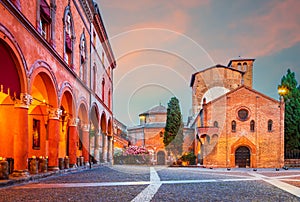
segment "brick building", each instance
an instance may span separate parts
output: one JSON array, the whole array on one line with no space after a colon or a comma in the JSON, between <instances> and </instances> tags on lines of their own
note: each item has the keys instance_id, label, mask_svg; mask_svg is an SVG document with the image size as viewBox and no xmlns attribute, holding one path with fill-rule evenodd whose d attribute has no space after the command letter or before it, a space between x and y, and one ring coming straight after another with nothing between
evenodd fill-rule
<instances>
[{"instance_id":1,"label":"brick building","mask_svg":"<svg viewBox=\"0 0 300 202\"><path fill-rule=\"evenodd\" d=\"M134 126L127 129L130 142L132 145L143 146L147 148L152 155L152 161L154 164L163 165L172 163L173 160L175 160L175 157L171 157L166 150L163 141L165 127L166 123L167 115L167 108L161 105L158 105L140 114L139 113L140 125ZM184 127L183 131L184 137L183 152L188 152L191 148L193 146L193 142L194 130L190 128Z\"/></svg>"},{"instance_id":2,"label":"brick building","mask_svg":"<svg viewBox=\"0 0 300 202\"><path fill-rule=\"evenodd\" d=\"M89 161L89 154L95 155L96 160L105 162L112 161L112 116L112 72L116 65L113 54L97 4L90 0L3 0L0 3L1 14L0 27L0 56L1 60L0 69L0 141L2 145L0 149L0 157L14 157L14 175L27 175L27 158L33 156L47 156L49 160L49 168L58 169L58 158L69 156L71 166L75 165L77 156L83 156L87 165Z\"/></svg>"},{"instance_id":3,"label":"brick building","mask_svg":"<svg viewBox=\"0 0 300 202\"><path fill-rule=\"evenodd\" d=\"M245 59L239 58L235 60L231 60L227 66L219 65L203 70L192 75L191 84L193 91L193 98L194 120L193 125L196 129L195 144L195 153L198 157L198 162L206 166L227 167L274 167L281 168L284 164L284 103L273 99L265 95L254 90L252 86L253 59Z\"/></svg>"},{"instance_id":4,"label":"brick building","mask_svg":"<svg viewBox=\"0 0 300 202\"><path fill-rule=\"evenodd\" d=\"M127 126L115 118L114 117L114 122L113 126L114 130L114 141L113 139L114 147L112 148L118 148L122 149L127 147L129 144L129 139L127 133Z\"/></svg>"}]
</instances>

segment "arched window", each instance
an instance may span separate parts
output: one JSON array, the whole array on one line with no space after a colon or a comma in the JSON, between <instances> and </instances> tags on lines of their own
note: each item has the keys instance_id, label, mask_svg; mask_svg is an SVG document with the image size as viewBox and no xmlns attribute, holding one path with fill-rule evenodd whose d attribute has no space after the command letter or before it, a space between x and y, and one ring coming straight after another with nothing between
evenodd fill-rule
<instances>
[{"instance_id":1,"label":"arched window","mask_svg":"<svg viewBox=\"0 0 300 202\"><path fill-rule=\"evenodd\" d=\"M82 81L86 84L87 80L87 67L86 69L87 61L87 48L85 35L83 32L80 39L79 52L80 50L80 65L79 76Z\"/></svg>"},{"instance_id":2,"label":"arched window","mask_svg":"<svg viewBox=\"0 0 300 202\"><path fill-rule=\"evenodd\" d=\"M218 140L218 135L217 134L213 134L212 137L211 144L213 144L217 142Z\"/></svg>"},{"instance_id":3,"label":"arched window","mask_svg":"<svg viewBox=\"0 0 300 202\"><path fill-rule=\"evenodd\" d=\"M108 107L110 110L111 104L111 91L109 89L108 94Z\"/></svg>"},{"instance_id":4,"label":"arched window","mask_svg":"<svg viewBox=\"0 0 300 202\"><path fill-rule=\"evenodd\" d=\"M73 67L73 47L74 31L73 22L69 6L67 6L65 10L64 19L63 21L64 25L64 59L67 64L71 67Z\"/></svg>"},{"instance_id":5,"label":"arched window","mask_svg":"<svg viewBox=\"0 0 300 202\"><path fill-rule=\"evenodd\" d=\"M204 120L203 109L201 109L200 114L200 126L203 127L204 125Z\"/></svg>"},{"instance_id":6,"label":"arched window","mask_svg":"<svg viewBox=\"0 0 300 202\"><path fill-rule=\"evenodd\" d=\"M220 127L218 125L218 122L216 121L214 121L214 127L216 128Z\"/></svg>"},{"instance_id":7,"label":"arched window","mask_svg":"<svg viewBox=\"0 0 300 202\"><path fill-rule=\"evenodd\" d=\"M96 90L97 84L96 86L97 82L97 69L96 64L94 64L93 69L93 91L96 92Z\"/></svg>"},{"instance_id":8,"label":"arched window","mask_svg":"<svg viewBox=\"0 0 300 202\"><path fill-rule=\"evenodd\" d=\"M237 64L237 68L240 72L242 70L241 67L241 63L239 63Z\"/></svg>"},{"instance_id":9,"label":"arched window","mask_svg":"<svg viewBox=\"0 0 300 202\"><path fill-rule=\"evenodd\" d=\"M231 124L232 132L236 132L236 121L233 120Z\"/></svg>"},{"instance_id":10,"label":"arched window","mask_svg":"<svg viewBox=\"0 0 300 202\"><path fill-rule=\"evenodd\" d=\"M243 63L243 67L242 71L246 72L247 70L247 63L245 62Z\"/></svg>"},{"instance_id":11,"label":"arched window","mask_svg":"<svg viewBox=\"0 0 300 202\"><path fill-rule=\"evenodd\" d=\"M250 131L253 132L255 131L255 124L254 120L251 120L250 125Z\"/></svg>"},{"instance_id":12,"label":"arched window","mask_svg":"<svg viewBox=\"0 0 300 202\"><path fill-rule=\"evenodd\" d=\"M37 15L38 26L38 30L43 37L44 38L48 41L50 41L51 37L50 38L51 32L51 11L50 7L47 2L46 0L40 0L39 13L39 15Z\"/></svg>"},{"instance_id":13,"label":"arched window","mask_svg":"<svg viewBox=\"0 0 300 202\"><path fill-rule=\"evenodd\" d=\"M273 121L272 120L268 120L268 132L271 132L273 129Z\"/></svg>"},{"instance_id":14,"label":"arched window","mask_svg":"<svg viewBox=\"0 0 300 202\"><path fill-rule=\"evenodd\" d=\"M103 103L104 101L105 95L104 97L105 89L105 80L103 77L102 82L102 99Z\"/></svg>"}]
</instances>

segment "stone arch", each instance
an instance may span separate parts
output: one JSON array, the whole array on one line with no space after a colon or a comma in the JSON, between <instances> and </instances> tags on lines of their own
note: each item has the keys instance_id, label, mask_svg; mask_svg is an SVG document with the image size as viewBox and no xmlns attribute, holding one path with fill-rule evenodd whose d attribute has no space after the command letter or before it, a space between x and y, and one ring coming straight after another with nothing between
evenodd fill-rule
<instances>
[{"instance_id":1,"label":"stone arch","mask_svg":"<svg viewBox=\"0 0 300 202\"><path fill-rule=\"evenodd\" d=\"M80 99L79 97L79 101L77 106L78 106L77 112L78 116L80 119L81 120L86 124L90 123L89 122L89 118L88 107L87 101L85 97L81 97Z\"/></svg>"},{"instance_id":2,"label":"stone arch","mask_svg":"<svg viewBox=\"0 0 300 202\"><path fill-rule=\"evenodd\" d=\"M104 135L105 134L107 133L107 129L106 116L105 112L103 111L101 115L100 125L101 127L101 131Z\"/></svg>"},{"instance_id":3,"label":"stone arch","mask_svg":"<svg viewBox=\"0 0 300 202\"><path fill-rule=\"evenodd\" d=\"M76 152L77 146L78 136L76 128L77 124L77 119L75 101L74 96L72 90L69 85L64 85L65 83L64 82L60 90L60 102L59 106L62 111L61 117L60 120L60 130L59 153L59 157L62 157L69 156L70 160L70 165L75 165L76 163Z\"/></svg>"},{"instance_id":4,"label":"stone arch","mask_svg":"<svg viewBox=\"0 0 300 202\"><path fill-rule=\"evenodd\" d=\"M99 116L100 118L99 114L99 110L98 107L96 103L93 103L91 108L90 111L90 121L92 126L90 127L92 127L91 130L94 130L97 134L99 131L99 120L100 122Z\"/></svg>"},{"instance_id":5,"label":"stone arch","mask_svg":"<svg viewBox=\"0 0 300 202\"><path fill-rule=\"evenodd\" d=\"M102 135L99 135L100 129L99 130L100 124L99 126L100 120L99 109L96 103L93 103L90 110L90 132L89 130L90 136L90 154L92 155L92 159L91 160L95 163L99 162L100 160L99 155L100 157L100 146L102 146Z\"/></svg>"},{"instance_id":6,"label":"stone arch","mask_svg":"<svg viewBox=\"0 0 300 202\"><path fill-rule=\"evenodd\" d=\"M210 144L210 136L206 134L202 134L201 136L200 134L200 139L203 145L204 144Z\"/></svg>"},{"instance_id":7,"label":"stone arch","mask_svg":"<svg viewBox=\"0 0 300 202\"><path fill-rule=\"evenodd\" d=\"M112 136L113 135L112 132L112 122L110 117L107 124L107 132L108 136Z\"/></svg>"},{"instance_id":8,"label":"stone arch","mask_svg":"<svg viewBox=\"0 0 300 202\"><path fill-rule=\"evenodd\" d=\"M0 67L1 75L5 76L4 77L0 76L0 85L3 85L3 92L7 93L7 88L12 88L7 85L13 84L17 88L15 89L16 90L12 89L9 91L13 93L11 95L12 97L15 90L17 94L16 93L17 98L20 98L20 93L25 93L28 91L27 74L27 66L26 61L22 52L18 44L12 34L0 23L0 41L1 55L0 57L5 57L1 60L2 65ZM13 73L14 77L11 75L8 76L7 73L8 70L6 65L12 66L11 73ZM10 65L9 64L5 64L5 70L1 68L3 67L4 69L4 61L6 61L10 63ZM7 83L8 81L4 82L2 81L7 79L5 78L9 78L10 82L11 83ZM6 73L2 73L3 70ZM14 80L11 78L15 78Z\"/></svg>"},{"instance_id":9,"label":"stone arch","mask_svg":"<svg viewBox=\"0 0 300 202\"><path fill-rule=\"evenodd\" d=\"M83 101L79 104L78 113L77 111L78 117L77 115L78 121L78 125L77 129L78 133L78 150L77 152L81 155L79 156L83 156L85 164L87 164L89 161L89 120L87 103L82 100Z\"/></svg>"},{"instance_id":10,"label":"stone arch","mask_svg":"<svg viewBox=\"0 0 300 202\"><path fill-rule=\"evenodd\" d=\"M34 131L34 132L31 138L31 132L29 132L29 147L28 156L47 156L48 151L46 145L49 139L53 140L56 135L51 132L47 132L52 128L48 128L49 120L49 112L54 108L58 108L58 102L57 87L55 81L55 79L44 62L37 62L33 64L30 70L30 87L29 87L32 98L32 103L29 108L28 113L28 121L29 131Z\"/></svg>"},{"instance_id":11,"label":"stone arch","mask_svg":"<svg viewBox=\"0 0 300 202\"><path fill-rule=\"evenodd\" d=\"M0 156L7 157L11 157L15 158L15 169L25 169L26 165L28 148L28 135L26 130L28 129L27 112L22 114L24 115L23 124L16 124L16 120L20 119L20 117L14 110L15 99L20 99L22 93L28 93L27 66L24 56L17 42L12 34L0 23L0 62L0 101L1 107L0 120L0 142L5 143L11 143L6 145L4 143L0 148ZM11 134L17 134L19 139L18 141L13 137L17 136ZM16 157L18 151L19 156ZM21 152L27 152L22 154Z\"/></svg>"},{"instance_id":12,"label":"stone arch","mask_svg":"<svg viewBox=\"0 0 300 202\"><path fill-rule=\"evenodd\" d=\"M230 165L231 167L235 167L235 153L238 148L242 146L249 148L250 152L250 167L257 167L256 162L256 148L254 144L247 138L243 136L244 137L239 138L235 143L231 145L230 156Z\"/></svg>"},{"instance_id":13,"label":"stone arch","mask_svg":"<svg viewBox=\"0 0 300 202\"><path fill-rule=\"evenodd\" d=\"M51 68L46 62L39 60L37 60L31 67L29 71L29 78L30 80L29 91L31 94L37 89L32 89L39 86L35 84L36 80L41 79L43 80L45 90L48 95L47 99L45 100L50 106L55 108L58 107L58 87L56 79L54 74Z\"/></svg>"}]
</instances>

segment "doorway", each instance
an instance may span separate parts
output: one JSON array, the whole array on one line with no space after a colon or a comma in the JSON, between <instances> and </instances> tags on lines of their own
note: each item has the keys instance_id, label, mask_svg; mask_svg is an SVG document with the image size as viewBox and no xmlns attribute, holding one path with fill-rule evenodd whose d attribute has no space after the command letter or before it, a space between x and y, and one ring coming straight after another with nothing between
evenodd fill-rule
<instances>
[{"instance_id":1,"label":"doorway","mask_svg":"<svg viewBox=\"0 0 300 202\"><path fill-rule=\"evenodd\" d=\"M248 147L244 146L241 146L237 148L235 152L235 163L236 167L240 167L243 168L250 167L250 149Z\"/></svg>"}]
</instances>

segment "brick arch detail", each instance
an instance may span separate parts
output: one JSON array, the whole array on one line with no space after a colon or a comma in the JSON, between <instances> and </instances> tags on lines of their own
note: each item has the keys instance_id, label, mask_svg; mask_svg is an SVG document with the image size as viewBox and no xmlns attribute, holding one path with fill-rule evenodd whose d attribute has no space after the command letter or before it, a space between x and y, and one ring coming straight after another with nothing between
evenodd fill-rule
<instances>
[{"instance_id":1,"label":"brick arch detail","mask_svg":"<svg viewBox=\"0 0 300 202\"><path fill-rule=\"evenodd\" d=\"M78 108L76 105L76 98L74 94L73 89L70 83L68 82L63 82L59 91L59 106L63 105L62 104L62 102L63 96L67 96L66 99L67 97L69 107L71 110L70 112L72 113L74 117L78 117L77 116L76 112L77 113L76 109Z\"/></svg>"},{"instance_id":2,"label":"brick arch detail","mask_svg":"<svg viewBox=\"0 0 300 202\"><path fill-rule=\"evenodd\" d=\"M243 85L241 84L242 78L242 73L239 71L230 68L224 67L213 67L197 73L195 77L195 81L193 87L195 91L193 95L193 107L200 106L206 92L215 87L223 87L229 90L230 91L236 89L239 85Z\"/></svg>"},{"instance_id":3,"label":"brick arch detail","mask_svg":"<svg viewBox=\"0 0 300 202\"><path fill-rule=\"evenodd\" d=\"M101 115L100 124L102 133L106 134L107 136L107 124L106 113L103 111Z\"/></svg>"},{"instance_id":4,"label":"brick arch detail","mask_svg":"<svg viewBox=\"0 0 300 202\"><path fill-rule=\"evenodd\" d=\"M256 158L256 148L255 144L254 144L247 138L243 136L244 137L239 138L235 143L231 145L230 156L230 167L235 167L235 151L241 146L245 146L250 149L250 167L257 167Z\"/></svg>"},{"instance_id":5,"label":"brick arch detail","mask_svg":"<svg viewBox=\"0 0 300 202\"><path fill-rule=\"evenodd\" d=\"M9 49L8 51L10 51L17 66L18 73L20 81L21 89L20 89L22 93L27 93L28 91L28 82L27 78L28 72L28 67L23 53L16 39L13 35L4 25L0 23L0 40L2 40Z\"/></svg>"},{"instance_id":6,"label":"brick arch detail","mask_svg":"<svg viewBox=\"0 0 300 202\"><path fill-rule=\"evenodd\" d=\"M87 102L85 98L81 97L80 100L80 102L78 102L78 107L76 111L77 111L77 113L78 117L80 113L79 112L80 110L84 110L82 112L83 119L84 123L88 124L89 122L88 106Z\"/></svg>"},{"instance_id":7,"label":"brick arch detail","mask_svg":"<svg viewBox=\"0 0 300 202\"><path fill-rule=\"evenodd\" d=\"M58 107L59 100L58 93L58 84L54 73L52 70L52 69L49 64L44 61L40 60L38 60L33 63L33 64L30 68L30 69L28 73L29 83L28 91L31 92L33 86L33 82L35 81L36 76L41 75L43 75L43 80L48 90L49 96L50 101L49 99L50 104L54 107Z\"/></svg>"}]
</instances>

